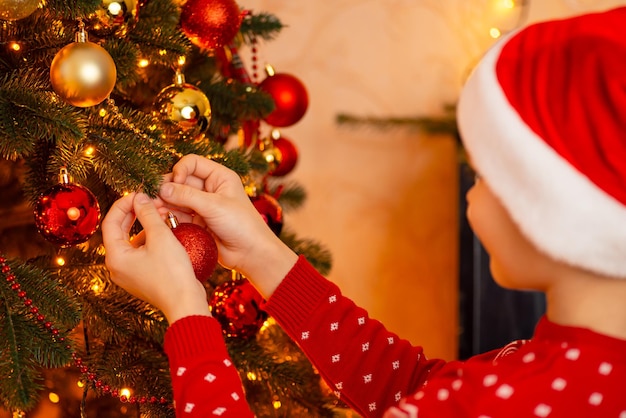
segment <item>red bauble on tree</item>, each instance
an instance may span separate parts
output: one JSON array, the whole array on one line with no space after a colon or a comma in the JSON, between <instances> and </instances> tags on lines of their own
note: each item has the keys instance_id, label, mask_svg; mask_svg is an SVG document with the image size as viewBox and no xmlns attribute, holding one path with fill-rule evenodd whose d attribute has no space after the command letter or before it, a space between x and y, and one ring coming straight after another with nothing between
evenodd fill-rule
<instances>
[{"instance_id":1,"label":"red bauble on tree","mask_svg":"<svg viewBox=\"0 0 626 418\"><path fill-rule=\"evenodd\" d=\"M245 148L249 147L257 142L259 134L260 122L259 120L247 120L243 121L238 133L239 135L239 144Z\"/></svg>"},{"instance_id":2,"label":"red bauble on tree","mask_svg":"<svg viewBox=\"0 0 626 418\"><path fill-rule=\"evenodd\" d=\"M195 224L189 223L178 223L177 218L169 212L167 222L176 237L185 249L190 259L197 279L201 282L206 282L216 269L218 261L218 250L214 238L207 230Z\"/></svg>"},{"instance_id":3,"label":"red bauble on tree","mask_svg":"<svg viewBox=\"0 0 626 418\"><path fill-rule=\"evenodd\" d=\"M309 102L307 90L301 81L292 75L284 73L276 73L265 78L259 85L259 89L271 95L276 107L265 119L267 123L275 127L283 127L290 126L298 122L304 115L308 107ZM270 69L267 74L274 72Z\"/></svg>"},{"instance_id":4,"label":"red bauble on tree","mask_svg":"<svg viewBox=\"0 0 626 418\"><path fill-rule=\"evenodd\" d=\"M53 186L40 195L35 205L34 211L36 227L41 235L49 241L62 247L67 247L85 242L93 235L98 228L101 216L101 212L96 198L90 190L83 186L71 183L67 169L60 169L59 183Z\"/></svg>"},{"instance_id":5,"label":"red bauble on tree","mask_svg":"<svg viewBox=\"0 0 626 418\"><path fill-rule=\"evenodd\" d=\"M257 210L261 215L270 228L277 236L281 233L283 225L283 210L276 198L266 193L261 193L251 197L251 201Z\"/></svg>"},{"instance_id":6,"label":"red bauble on tree","mask_svg":"<svg viewBox=\"0 0 626 418\"><path fill-rule=\"evenodd\" d=\"M236 2L232 0L187 0L182 7L180 19L180 24L183 31L190 41L201 48L210 49L220 48L228 44L237 34L241 25L242 15Z\"/></svg>"},{"instance_id":7,"label":"red bauble on tree","mask_svg":"<svg viewBox=\"0 0 626 418\"><path fill-rule=\"evenodd\" d=\"M239 278L219 285L215 290L209 301L209 305L213 316L219 321L225 334L230 337L249 338L254 337L269 315L262 309L265 302L263 298L247 279Z\"/></svg>"}]
</instances>

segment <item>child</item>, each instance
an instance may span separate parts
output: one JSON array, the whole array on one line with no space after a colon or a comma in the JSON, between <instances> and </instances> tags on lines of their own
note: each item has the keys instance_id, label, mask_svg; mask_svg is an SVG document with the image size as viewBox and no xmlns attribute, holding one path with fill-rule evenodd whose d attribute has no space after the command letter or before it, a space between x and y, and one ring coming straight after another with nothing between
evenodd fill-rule
<instances>
[{"instance_id":1,"label":"child","mask_svg":"<svg viewBox=\"0 0 626 418\"><path fill-rule=\"evenodd\" d=\"M295 254L272 233L251 204L237 175L219 164L197 156L182 157L165 181L155 202L143 194L131 194L116 202L102 224L109 268L114 281L133 294L162 309L170 324L164 346L169 357L178 417L252 417L235 370L228 357L219 326L210 315L203 287L197 282L186 254L162 219L164 210L174 210L181 221L196 221L210 228L218 243L220 264L243 273L268 300L267 310L301 347L339 397L365 417L449 417L453 418L570 417L626 418L626 244L626 37L626 8L533 25L506 37L486 54L463 89L458 108L458 121L464 144L480 178L468 193L468 220L490 254L492 275L499 284L509 288L538 290L546 293L547 310L531 340L513 342L502 349L476 356L464 362L430 359L418 348L395 336L346 298L335 285L319 275L304 258ZM145 230L145 239L131 244L128 235L135 213Z\"/></svg>"}]
</instances>

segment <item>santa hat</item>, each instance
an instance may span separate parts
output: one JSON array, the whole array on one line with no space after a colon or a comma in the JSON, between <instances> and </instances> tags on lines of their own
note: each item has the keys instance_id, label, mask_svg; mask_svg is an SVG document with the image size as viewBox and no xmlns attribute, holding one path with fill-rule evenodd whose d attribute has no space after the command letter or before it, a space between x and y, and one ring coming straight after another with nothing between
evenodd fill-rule
<instances>
[{"instance_id":1,"label":"santa hat","mask_svg":"<svg viewBox=\"0 0 626 418\"><path fill-rule=\"evenodd\" d=\"M607 276L626 279L626 7L612 10L535 24L504 37L490 49L473 71L462 91L458 105L457 121L462 139L472 163L527 238L539 249L553 258Z\"/></svg>"}]
</instances>

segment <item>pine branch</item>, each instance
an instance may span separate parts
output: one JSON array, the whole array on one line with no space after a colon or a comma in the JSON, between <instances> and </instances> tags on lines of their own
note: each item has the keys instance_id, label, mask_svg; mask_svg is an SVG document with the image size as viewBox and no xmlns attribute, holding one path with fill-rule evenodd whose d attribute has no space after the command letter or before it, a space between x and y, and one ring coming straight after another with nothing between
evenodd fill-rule
<instances>
[{"instance_id":1,"label":"pine branch","mask_svg":"<svg viewBox=\"0 0 626 418\"><path fill-rule=\"evenodd\" d=\"M284 183L279 183L273 179L268 179L269 193L272 195L278 195L277 199L284 211L291 211L300 208L305 203L306 197L306 190L301 185L294 182Z\"/></svg>"},{"instance_id":2,"label":"pine branch","mask_svg":"<svg viewBox=\"0 0 626 418\"><path fill-rule=\"evenodd\" d=\"M50 13L57 18L61 18L65 19L74 20L81 17L83 18L95 12L103 6L101 0L47 0L45 9Z\"/></svg>"},{"instance_id":3,"label":"pine branch","mask_svg":"<svg viewBox=\"0 0 626 418\"><path fill-rule=\"evenodd\" d=\"M229 121L256 120L262 119L274 110L274 102L270 95L257 89L252 88L248 85L234 81L224 83L217 80L206 80L199 83L198 87L203 90L209 99L212 106L213 114L213 119ZM231 127L237 129L240 125L236 123ZM223 132L219 131L218 134Z\"/></svg>"},{"instance_id":4,"label":"pine branch","mask_svg":"<svg viewBox=\"0 0 626 418\"><path fill-rule=\"evenodd\" d=\"M282 241L296 252L296 253L303 254L307 259L322 275L326 275L330 272L332 265L332 256L330 252L319 243L310 239L303 239L297 238L295 233L287 231L284 227L280 237Z\"/></svg>"},{"instance_id":5,"label":"pine branch","mask_svg":"<svg viewBox=\"0 0 626 418\"><path fill-rule=\"evenodd\" d=\"M244 18L241 23L240 32L246 42L251 44L251 40L255 38L261 38L267 41L273 40L285 26L282 23L276 16L265 12L255 13L249 12Z\"/></svg>"},{"instance_id":6,"label":"pine branch","mask_svg":"<svg viewBox=\"0 0 626 418\"><path fill-rule=\"evenodd\" d=\"M179 56L185 56L190 53L192 46L191 42L184 36L178 25L180 14L180 9L172 0L151 0L140 9L138 22L128 36L128 39L137 44L145 58L149 58L152 63L173 67L176 63Z\"/></svg>"},{"instance_id":7,"label":"pine branch","mask_svg":"<svg viewBox=\"0 0 626 418\"><path fill-rule=\"evenodd\" d=\"M14 260L9 260L5 263L11 269L3 275L13 275L14 280L3 280L6 284L0 287L0 335L4 336L0 340L0 372L3 378L0 383L0 393L5 404L12 409L29 410L36 404L38 397L37 391L41 388L41 367L60 367L68 364L71 359L71 341L68 335L78 322L78 307L68 295L67 290L45 272L30 265L21 264ZM50 331L36 318L40 315L59 331L58 338L63 338L64 344L53 340ZM24 297L20 296L14 287L18 285L20 292L24 292Z\"/></svg>"},{"instance_id":8,"label":"pine branch","mask_svg":"<svg viewBox=\"0 0 626 418\"><path fill-rule=\"evenodd\" d=\"M92 158L94 170L104 183L110 187L120 195L125 192L142 190L152 196L156 195L159 186L163 175L170 169L177 156L172 148L161 143L159 139L155 137L159 132L153 132L145 125L151 121L148 116L120 108L122 116L146 135L140 136L124 122L111 115L101 117L93 113L90 119L92 130L89 137L97 149Z\"/></svg>"},{"instance_id":9,"label":"pine branch","mask_svg":"<svg viewBox=\"0 0 626 418\"><path fill-rule=\"evenodd\" d=\"M455 113L455 107L450 105L444 108L446 115L439 117L360 117L341 113L336 116L336 120L339 125L349 125L353 127L371 127L383 130L394 128L413 128L436 134L440 133L457 135L457 129Z\"/></svg>"},{"instance_id":10,"label":"pine branch","mask_svg":"<svg viewBox=\"0 0 626 418\"><path fill-rule=\"evenodd\" d=\"M75 27L71 30L58 20L55 25L50 24L49 8L44 9L37 11L27 18L21 19L9 25L0 25L0 44L4 48L0 48L0 70L9 71L20 68L41 68L49 67L53 54L74 39ZM18 45L19 49L13 49L14 45Z\"/></svg>"},{"instance_id":11,"label":"pine branch","mask_svg":"<svg viewBox=\"0 0 626 418\"><path fill-rule=\"evenodd\" d=\"M12 313L10 307L4 302L0 308L0 334L4 336L0 341L0 355L3 360L0 364L0 373L3 377L0 381L0 395L5 405L12 410L29 410L35 406L39 397L38 392L41 387L41 379L36 369L36 363L26 348L30 346L32 339L26 336L26 333L18 331L28 326L24 319Z\"/></svg>"},{"instance_id":12,"label":"pine branch","mask_svg":"<svg viewBox=\"0 0 626 418\"><path fill-rule=\"evenodd\" d=\"M108 290L105 296L97 296L92 293L82 295L84 316L84 322L88 328L104 341L120 344L138 337L155 341L162 342L168 324L160 312L122 291Z\"/></svg>"},{"instance_id":13,"label":"pine branch","mask_svg":"<svg viewBox=\"0 0 626 418\"><path fill-rule=\"evenodd\" d=\"M78 145L85 135L86 121L75 107L58 102L55 97L47 91L48 85L44 74L39 71L18 70L4 76L0 80L0 156L9 159L16 159L34 151L38 139L56 139L68 145Z\"/></svg>"}]
</instances>

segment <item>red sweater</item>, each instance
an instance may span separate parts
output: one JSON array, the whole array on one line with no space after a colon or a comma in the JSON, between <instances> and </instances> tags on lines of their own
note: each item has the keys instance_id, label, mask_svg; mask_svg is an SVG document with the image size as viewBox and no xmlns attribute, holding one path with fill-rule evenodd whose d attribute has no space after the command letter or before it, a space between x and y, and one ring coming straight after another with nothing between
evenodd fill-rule
<instances>
[{"instance_id":1,"label":"red sweater","mask_svg":"<svg viewBox=\"0 0 626 418\"><path fill-rule=\"evenodd\" d=\"M520 417L570 418L575 417L626 418L626 342L585 329L557 325L544 318L538 323L533 340L513 342L502 349L476 356L464 362L427 359L422 350L386 330L381 323L368 317L367 312L342 295L338 287L321 276L302 256L266 304L266 310L300 346L338 396L363 417L511 418ZM169 358L178 417L249 417L253 415L246 403L236 368L230 363L217 321L213 318L196 316L182 319L172 324L166 335L165 349Z\"/></svg>"}]
</instances>

